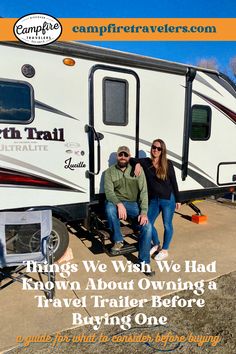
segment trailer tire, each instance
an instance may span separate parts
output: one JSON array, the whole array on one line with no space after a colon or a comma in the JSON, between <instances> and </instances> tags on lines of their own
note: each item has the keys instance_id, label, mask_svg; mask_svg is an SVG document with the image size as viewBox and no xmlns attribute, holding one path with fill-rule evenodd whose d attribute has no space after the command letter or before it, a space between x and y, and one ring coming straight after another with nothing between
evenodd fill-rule
<instances>
[{"instance_id":1,"label":"trailer tire","mask_svg":"<svg viewBox=\"0 0 236 354\"><path fill-rule=\"evenodd\" d=\"M64 254L69 244L69 234L67 228L64 223L57 219L58 218L53 217L52 220L52 230L51 234L53 247L54 257L54 261L56 261L60 259Z\"/></svg>"},{"instance_id":2,"label":"trailer tire","mask_svg":"<svg viewBox=\"0 0 236 354\"><path fill-rule=\"evenodd\" d=\"M24 227L18 226L14 230L7 235L7 239L11 239L13 231L16 237L17 234L16 240L13 242L12 247L14 247L14 251L17 253L24 253L39 252L40 248L40 231L36 227L35 233L32 229L32 225L29 225L29 231L28 235L26 231L27 229L27 225L24 225ZM69 234L67 228L64 223L53 216L52 221L52 227L51 236L53 251L53 255L54 261L58 260L62 257L66 250L68 246L69 242Z\"/></svg>"}]
</instances>

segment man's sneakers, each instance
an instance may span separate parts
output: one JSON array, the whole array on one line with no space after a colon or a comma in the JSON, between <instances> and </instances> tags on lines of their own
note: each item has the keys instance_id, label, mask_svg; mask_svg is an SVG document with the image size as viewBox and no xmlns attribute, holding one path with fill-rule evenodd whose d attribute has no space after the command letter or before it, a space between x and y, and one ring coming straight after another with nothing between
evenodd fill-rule
<instances>
[{"instance_id":1,"label":"man's sneakers","mask_svg":"<svg viewBox=\"0 0 236 354\"><path fill-rule=\"evenodd\" d=\"M168 251L166 250L161 250L154 258L155 261L161 261L167 258L168 258Z\"/></svg>"},{"instance_id":2,"label":"man's sneakers","mask_svg":"<svg viewBox=\"0 0 236 354\"><path fill-rule=\"evenodd\" d=\"M151 277L155 275L155 271L150 268L150 269L145 270L143 273L145 275ZM146 266L151 266L149 264Z\"/></svg>"},{"instance_id":3,"label":"man's sneakers","mask_svg":"<svg viewBox=\"0 0 236 354\"><path fill-rule=\"evenodd\" d=\"M122 242L115 242L112 248L111 247L111 252L114 253L118 252L123 248L124 244L124 242L120 241Z\"/></svg>"},{"instance_id":4,"label":"man's sneakers","mask_svg":"<svg viewBox=\"0 0 236 354\"><path fill-rule=\"evenodd\" d=\"M147 276L150 276L151 277L155 275L155 271L151 269L151 265L147 263L142 262L140 263L141 262L135 264L139 267L139 268L142 273Z\"/></svg>"}]
</instances>

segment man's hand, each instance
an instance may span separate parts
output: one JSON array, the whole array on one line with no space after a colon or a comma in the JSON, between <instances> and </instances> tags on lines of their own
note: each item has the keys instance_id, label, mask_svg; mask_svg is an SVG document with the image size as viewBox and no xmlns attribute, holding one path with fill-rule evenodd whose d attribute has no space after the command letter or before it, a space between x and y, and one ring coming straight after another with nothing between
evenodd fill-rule
<instances>
[{"instance_id":1,"label":"man's hand","mask_svg":"<svg viewBox=\"0 0 236 354\"><path fill-rule=\"evenodd\" d=\"M148 224L148 220L147 216L148 215L142 214L138 216L138 221L140 225L144 225Z\"/></svg>"},{"instance_id":2,"label":"man's hand","mask_svg":"<svg viewBox=\"0 0 236 354\"><path fill-rule=\"evenodd\" d=\"M118 215L119 219L126 220L127 218L127 214L125 206L124 207L123 203L118 203L117 206L118 211Z\"/></svg>"}]
</instances>

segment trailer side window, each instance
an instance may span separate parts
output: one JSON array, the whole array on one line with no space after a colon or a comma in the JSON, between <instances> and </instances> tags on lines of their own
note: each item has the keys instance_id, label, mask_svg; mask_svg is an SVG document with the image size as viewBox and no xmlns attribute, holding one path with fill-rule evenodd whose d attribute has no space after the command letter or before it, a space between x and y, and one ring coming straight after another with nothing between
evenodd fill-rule
<instances>
[{"instance_id":1,"label":"trailer side window","mask_svg":"<svg viewBox=\"0 0 236 354\"><path fill-rule=\"evenodd\" d=\"M103 120L104 124L111 125L119 125L124 126L128 124L128 81L124 80L112 78L104 78L103 81Z\"/></svg>"},{"instance_id":2,"label":"trailer side window","mask_svg":"<svg viewBox=\"0 0 236 354\"><path fill-rule=\"evenodd\" d=\"M12 81L4 81L0 80L0 122L19 123L24 123L31 121L33 117L33 106L32 91L31 86L25 83L16 82Z\"/></svg>"},{"instance_id":3,"label":"trailer side window","mask_svg":"<svg viewBox=\"0 0 236 354\"><path fill-rule=\"evenodd\" d=\"M192 140L208 140L210 136L211 128L211 109L209 106L199 105L194 105L192 108L192 117L191 132L190 136Z\"/></svg>"}]
</instances>

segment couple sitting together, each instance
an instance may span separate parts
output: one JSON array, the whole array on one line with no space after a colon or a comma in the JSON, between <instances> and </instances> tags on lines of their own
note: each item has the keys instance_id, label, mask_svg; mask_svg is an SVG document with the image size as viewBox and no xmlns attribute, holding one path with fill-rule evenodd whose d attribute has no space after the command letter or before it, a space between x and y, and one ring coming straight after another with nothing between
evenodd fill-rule
<instances>
[{"instance_id":1,"label":"couple sitting together","mask_svg":"<svg viewBox=\"0 0 236 354\"><path fill-rule=\"evenodd\" d=\"M114 244L112 248L112 252L118 252L123 246L123 236L120 229L120 220L126 220L127 217L131 218L138 228L140 232L139 239L139 249L138 262L141 266L144 262L147 270L146 275L152 275L156 273L150 269L150 258L153 254L155 260L163 260L168 257L168 250L173 234L173 228L172 221L175 209L180 209L178 186L173 166L171 161L167 159L166 145L161 139L157 139L152 142L150 157L137 159L131 157L130 151L128 147L124 146L119 147L117 153L117 163L109 168L105 171L105 179L106 211L108 222L108 226L113 236ZM156 219L161 211L164 227L164 233L163 244L161 247L156 228L154 225Z\"/></svg>"}]
</instances>

